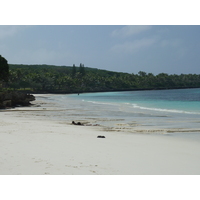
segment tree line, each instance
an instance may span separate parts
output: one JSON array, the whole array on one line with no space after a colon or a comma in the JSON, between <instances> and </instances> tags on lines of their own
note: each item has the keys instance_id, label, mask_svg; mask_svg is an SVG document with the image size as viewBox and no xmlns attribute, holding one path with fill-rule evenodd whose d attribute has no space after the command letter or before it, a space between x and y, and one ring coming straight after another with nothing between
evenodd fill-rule
<instances>
[{"instance_id":1,"label":"tree line","mask_svg":"<svg viewBox=\"0 0 200 200\"><path fill-rule=\"evenodd\" d=\"M71 66L64 66L42 65L23 65L9 64L9 77L8 75L5 81L1 78L6 76L2 74L2 70L0 69L1 76L0 74L1 81L6 82L6 88L10 90L23 90L30 91L34 93L44 93L42 92L51 93L71 93L90 92L113 91L135 90L164 89L187 88L195 88L200 87L200 74L193 74L169 75L165 73L161 73L157 75L140 71L136 74L109 71L86 67L81 63L78 67L74 64Z\"/></svg>"}]
</instances>

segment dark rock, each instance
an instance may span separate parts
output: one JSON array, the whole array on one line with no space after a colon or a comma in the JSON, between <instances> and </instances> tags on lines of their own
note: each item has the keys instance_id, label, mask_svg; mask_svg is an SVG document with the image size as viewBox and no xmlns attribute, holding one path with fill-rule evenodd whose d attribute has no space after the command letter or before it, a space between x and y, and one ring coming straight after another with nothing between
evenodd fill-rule
<instances>
[{"instance_id":1,"label":"dark rock","mask_svg":"<svg viewBox=\"0 0 200 200\"><path fill-rule=\"evenodd\" d=\"M99 136L101 135L97 136L97 138L105 138L105 136Z\"/></svg>"},{"instance_id":2,"label":"dark rock","mask_svg":"<svg viewBox=\"0 0 200 200\"><path fill-rule=\"evenodd\" d=\"M75 125L84 125L82 124L80 123L82 122L77 122L77 123L73 121L72 120L72 124Z\"/></svg>"},{"instance_id":3,"label":"dark rock","mask_svg":"<svg viewBox=\"0 0 200 200\"><path fill-rule=\"evenodd\" d=\"M0 108L14 107L18 105L22 106L26 106L30 105L30 101L34 101L35 99L35 97L33 95L21 92L15 91L7 91L5 92L0 92Z\"/></svg>"},{"instance_id":4,"label":"dark rock","mask_svg":"<svg viewBox=\"0 0 200 200\"><path fill-rule=\"evenodd\" d=\"M3 102L3 106L6 107L11 107L12 105L12 100L6 100L4 101Z\"/></svg>"}]
</instances>

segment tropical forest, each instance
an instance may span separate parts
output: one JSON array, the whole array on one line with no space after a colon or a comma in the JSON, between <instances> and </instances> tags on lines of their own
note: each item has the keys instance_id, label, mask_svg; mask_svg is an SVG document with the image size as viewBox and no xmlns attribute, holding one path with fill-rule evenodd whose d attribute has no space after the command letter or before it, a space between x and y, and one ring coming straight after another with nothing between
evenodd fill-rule
<instances>
[{"instance_id":1,"label":"tropical forest","mask_svg":"<svg viewBox=\"0 0 200 200\"><path fill-rule=\"evenodd\" d=\"M8 64L8 61L4 57L0 56L0 93L2 97L2 92L9 91L28 93L71 93L94 92L116 91L139 90L173 89L190 88L200 88L200 74L171 74L161 73L157 75L140 71L136 74L132 73L133 74L127 73L110 71L93 68L86 67L81 62L79 65L65 66L43 65L30 65Z\"/></svg>"},{"instance_id":2,"label":"tropical forest","mask_svg":"<svg viewBox=\"0 0 200 200\"><path fill-rule=\"evenodd\" d=\"M8 81L6 85L7 89L14 90L23 90L32 92L37 93L72 93L91 92L112 91L135 90L166 89L189 88L195 88L200 87L200 75L194 74L169 75L165 73L161 73L157 75L140 71L136 74L122 73L85 67L82 63L78 66L62 66L40 65L19 65L9 64L9 74Z\"/></svg>"}]
</instances>

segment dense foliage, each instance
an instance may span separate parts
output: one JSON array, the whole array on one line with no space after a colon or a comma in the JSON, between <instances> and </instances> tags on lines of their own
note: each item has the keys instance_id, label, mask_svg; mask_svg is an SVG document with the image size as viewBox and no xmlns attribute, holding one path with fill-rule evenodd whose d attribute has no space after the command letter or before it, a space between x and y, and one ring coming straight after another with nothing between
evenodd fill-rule
<instances>
[{"instance_id":1,"label":"dense foliage","mask_svg":"<svg viewBox=\"0 0 200 200\"><path fill-rule=\"evenodd\" d=\"M161 73L157 75L153 75L152 73L146 73L142 71L138 72L138 74L132 74L115 72L84 67L81 63L80 66L61 66L39 65L9 65L10 69L9 83L8 86L9 88L14 90L19 89L29 90L33 92L40 92L63 93L85 92L102 91L112 91L146 89L162 89L183 88L187 88L200 87L200 75L194 74L169 75L165 73Z\"/></svg>"},{"instance_id":2,"label":"dense foliage","mask_svg":"<svg viewBox=\"0 0 200 200\"><path fill-rule=\"evenodd\" d=\"M0 55L0 81L3 82L7 82L8 81L9 73L9 66L6 59Z\"/></svg>"}]
</instances>

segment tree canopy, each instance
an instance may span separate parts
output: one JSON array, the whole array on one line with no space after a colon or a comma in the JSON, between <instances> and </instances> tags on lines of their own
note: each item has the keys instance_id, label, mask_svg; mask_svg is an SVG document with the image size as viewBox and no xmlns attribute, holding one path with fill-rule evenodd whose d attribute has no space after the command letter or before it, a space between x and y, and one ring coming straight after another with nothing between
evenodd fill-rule
<instances>
[{"instance_id":1,"label":"tree canopy","mask_svg":"<svg viewBox=\"0 0 200 200\"><path fill-rule=\"evenodd\" d=\"M10 65L10 73L8 86L10 89L17 90L21 89L28 90L35 92L63 93L90 92L113 91L133 90L166 89L185 88L189 88L200 87L200 74L193 74L169 75L165 73L161 73L157 75L140 71L136 74L122 73L85 67L82 63L76 67L74 63L73 66L63 66L41 65Z\"/></svg>"},{"instance_id":2,"label":"tree canopy","mask_svg":"<svg viewBox=\"0 0 200 200\"><path fill-rule=\"evenodd\" d=\"M0 81L2 81L7 82L9 77L9 66L6 59L0 55Z\"/></svg>"}]
</instances>

